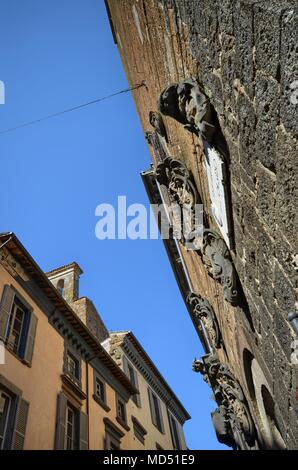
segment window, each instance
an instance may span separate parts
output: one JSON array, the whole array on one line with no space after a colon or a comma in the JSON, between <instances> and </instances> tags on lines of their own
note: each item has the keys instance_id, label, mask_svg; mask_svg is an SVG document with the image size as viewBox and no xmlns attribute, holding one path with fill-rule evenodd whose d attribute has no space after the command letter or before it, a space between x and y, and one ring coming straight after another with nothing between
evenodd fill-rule
<instances>
[{"instance_id":1,"label":"window","mask_svg":"<svg viewBox=\"0 0 298 470\"><path fill-rule=\"evenodd\" d=\"M106 411L110 411L110 409L108 405L107 406L106 389L106 384L104 380L99 373L95 370L94 371L94 390L93 397L96 402Z\"/></svg>"},{"instance_id":2,"label":"window","mask_svg":"<svg viewBox=\"0 0 298 470\"><path fill-rule=\"evenodd\" d=\"M58 397L57 408L57 419L56 426L55 447L56 450L88 450L88 416L84 413L71 402L63 392L61 392Z\"/></svg>"},{"instance_id":3,"label":"window","mask_svg":"<svg viewBox=\"0 0 298 470\"><path fill-rule=\"evenodd\" d=\"M95 382L96 393L97 397L103 402L105 402L105 386L103 382L97 377L96 378L96 384Z\"/></svg>"},{"instance_id":4,"label":"window","mask_svg":"<svg viewBox=\"0 0 298 470\"><path fill-rule=\"evenodd\" d=\"M22 333L24 330L24 326L26 314L26 310L18 300L19 299L15 299L9 319L7 331L6 335L7 341L7 345L11 348L14 353L18 354L20 348Z\"/></svg>"},{"instance_id":5,"label":"window","mask_svg":"<svg viewBox=\"0 0 298 470\"><path fill-rule=\"evenodd\" d=\"M123 401L119 398L117 400L117 416L122 422L126 422L126 414L125 405Z\"/></svg>"},{"instance_id":6,"label":"window","mask_svg":"<svg viewBox=\"0 0 298 470\"><path fill-rule=\"evenodd\" d=\"M0 374L0 449L5 449L22 450L23 448L25 437L27 420L29 409L29 403L22 398L22 391L2 376Z\"/></svg>"},{"instance_id":7,"label":"window","mask_svg":"<svg viewBox=\"0 0 298 470\"><path fill-rule=\"evenodd\" d=\"M125 374L128 376L131 382L136 389L139 390L137 372L130 362L129 362L125 356L123 356L123 365ZM132 396L132 399L137 406L140 407L141 405L140 395L139 393Z\"/></svg>"},{"instance_id":8,"label":"window","mask_svg":"<svg viewBox=\"0 0 298 470\"><path fill-rule=\"evenodd\" d=\"M132 415L133 428L134 432L134 436L143 444L145 443L145 436L147 433L147 432L137 419L133 416Z\"/></svg>"},{"instance_id":9,"label":"window","mask_svg":"<svg viewBox=\"0 0 298 470\"><path fill-rule=\"evenodd\" d=\"M73 450L77 448L77 438L78 434L77 423L77 413L75 409L73 408L68 404L66 410L65 436L65 440L64 449L69 450Z\"/></svg>"},{"instance_id":10,"label":"window","mask_svg":"<svg viewBox=\"0 0 298 470\"><path fill-rule=\"evenodd\" d=\"M130 430L129 425L128 427L127 422L126 407L125 402L121 397L117 396L116 397L116 414L117 412L116 418L117 420L121 425L123 427L128 431Z\"/></svg>"},{"instance_id":11,"label":"window","mask_svg":"<svg viewBox=\"0 0 298 470\"><path fill-rule=\"evenodd\" d=\"M105 429L105 450L120 450L121 446L121 439L124 435L124 433L119 429L106 417L105 419L104 417Z\"/></svg>"},{"instance_id":12,"label":"window","mask_svg":"<svg viewBox=\"0 0 298 470\"><path fill-rule=\"evenodd\" d=\"M64 279L59 279L58 283L57 281L57 285L56 287L62 297L64 297Z\"/></svg>"},{"instance_id":13,"label":"window","mask_svg":"<svg viewBox=\"0 0 298 470\"><path fill-rule=\"evenodd\" d=\"M169 416L169 420L171 433L172 438L173 446L175 450L180 450L182 449L179 434L179 426L175 418L169 413L168 416Z\"/></svg>"},{"instance_id":14,"label":"window","mask_svg":"<svg viewBox=\"0 0 298 470\"><path fill-rule=\"evenodd\" d=\"M0 394L0 449L2 449L5 440L8 424L9 415L11 406L11 398L5 392L1 391Z\"/></svg>"},{"instance_id":15,"label":"window","mask_svg":"<svg viewBox=\"0 0 298 470\"><path fill-rule=\"evenodd\" d=\"M156 394L149 388L148 389L149 401L151 413L152 422L157 428L160 432L164 433L163 419L162 416L160 401Z\"/></svg>"},{"instance_id":16,"label":"window","mask_svg":"<svg viewBox=\"0 0 298 470\"><path fill-rule=\"evenodd\" d=\"M32 361L34 346L37 324L37 318L32 311L31 307L27 303L19 294L17 294L13 287L6 285L3 292L0 308L0 339L3 339L7 348L29 365L31 365Z\"/></svg>"},{"instance_id":17,"label":"window","mask_svg":"<svg viewBox=\"0 0 298 470\"><path fill-rule=\"evenodd\" d=\"M75 357L68 351L67 353L66 362L66 369L68 374L79 380L80 379L80 375L79 360Z\"/></svg>"},{"instance_id":18,"label":"window","mask_svg":"<svg viewBox=\"0 0 298 470\"><path fill-rule=\"evenodd\" d=\"M64 368L63 368L65 376L66 376L66 381L70 379L72 383L81 389L81 363L80 358L75 355L72 349L70 349L67 345L65 349L64 364Z\"/></svg>"}]
</instances>

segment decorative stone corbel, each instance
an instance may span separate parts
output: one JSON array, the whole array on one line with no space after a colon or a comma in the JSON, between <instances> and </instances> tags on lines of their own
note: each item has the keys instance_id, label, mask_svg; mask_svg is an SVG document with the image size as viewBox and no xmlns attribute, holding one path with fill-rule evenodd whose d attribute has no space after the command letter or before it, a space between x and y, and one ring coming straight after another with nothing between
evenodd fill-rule
<instances>
[{"instance_id":1,"label":"decorative stone corbel","mask_svg":"<svg viewBox=\"0 0 298 470\"><path fill-rule=\"evenodd\" d=\"M185 245L193 244L192 249L201 249L202 245L202 237L199 236L199 229L202 233L202 224L200 228L197 214L198 206L201 202L199 195L191 179L190 173L186 167L182 162L171 157L168 157L156 167L156 177L158 182L166 187L168 195L172 208L178 205L180 210L174 221L174 232L176 227L180 232L181 238L181 242ZM172 212L175 219L175 211Z\"/></svg>"},{"instance_id":2,"label":"decorative stone corbel","mask_svg":"<svg viewBox=\"0 0 298 470\"><path fill-rule=\"evenodd\" d=\"M163 120L162 116L159 112L151 111L149 113L149 120L151 125L161 137L165 139L166 142L168 142L168 138L165 126Z\"/></svg>"},{"instance_id":3,"label":"decorative stone corbel","mask_svg":"<svg viewBox=\"0 0 298 470\"><path fill-rule=\"evenodd\" d=\"M256 441L255 428L242 388L226 364L219 362L217 355L207 356L202 361L195 360L192 369L202 374L204 379L212 387L214 394L214 398L218 406L215 411L211 414L217 436L219 441L235 449L247 450L256 448L257 444Z\"/></svg>"},{"instance_id":4,"label":"decorative stone corbel","mask_svg":"<svg viewBox=\"0 0 298 470\"><path fill-rule=\"evenodd\" d=\"M214 131L214 126L212 122L212 114L209 100L205 94L201 90L197 81L193 79L187 79L177 83L173 83L161 92L158 102L158 109L162 114L173 118L184 125L187 130L194 133L205 140L211 142Z\"/></svg>"},{"instance_id":5,"label":"decorative stone corbel","mask_svg":"<svg viewBox=\"0 0 298 470\"><path fill-rule=\"evenodd\" d=\"M203 237L203 241L202 258L210 276L221 283L224 289L224 299L235 306L238 302L238 297L236 273L232 262L229 250L224 240L213 230L204 230Z\"/></svg>"},{"instance_id":6,"label":"decorative stone corbel","mask_svg":"<svg viewBox=\"0 0 298 470\"><path fill-rule=\"evenodd\" d=\"M191 308L191 314L195 324L196 328L200 328L200 322L202 322L208 334L211 344L216 348L220 348L221 336L217 320L213 309L208 300L192 292L187 296L187 302Z\"/></svg>"},{"instance_id":7,"label":"decorative stone corbel","mask_svg":"<svg viewBox=\"0 0 298 470\"><path fill-rule=\"evenodd\" d=\"M148 144L152 146L154 151L157 162L161 162L168 156L167 149L168 136L165 128L162 116L159 112L150 111L149 115L149 119L150 123L155 130L152 132L148 131L144 134Z\"/></svg>"}]
</instances>

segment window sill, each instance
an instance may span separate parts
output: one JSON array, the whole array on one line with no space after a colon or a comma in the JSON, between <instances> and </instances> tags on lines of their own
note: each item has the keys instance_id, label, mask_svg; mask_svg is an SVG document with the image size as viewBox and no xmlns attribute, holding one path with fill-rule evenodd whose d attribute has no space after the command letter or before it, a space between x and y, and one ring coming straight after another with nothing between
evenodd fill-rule
<instances>
[{"instance_id":1,"label":"window sill","mask_svg":"<svg viewBox=\"0 0 298 470\"><path fill-rule=\"evenodd\" d=\"M83 391L79 385L68 375L64 374L62 374L61 377L63 383L69 388L81 399L86 399L87 395Z\"/></svg>"},{"instance_id":2,"label":"window sill","mask_svg":"<svg viewBox=\"0 0 298 470\"><path fill-rule=\"evenodd\" d=\"M122 420L117 416L116 419L119 424L127 431L130 431L130 427L127 424L127 423Z\"/></svg>"},{"instance_id":3,"label":"window sill","mask_svg":"<svg viewBox=\"0 0 298 470\"><path fill-rule=\"evenodd\" d=\"M6 351L8 352L19 361L24 365L30 368L33 366L30 364L23 358L13 351L5 341L1 339L2 342L4 343Z\"/></svg>"},{"instance_id":4,"label":"window sill","mask_svg":"<svg viewBox=\"0 0 298 470\"><path fill-rule=\"evenodd\" d=\"M107 412L109 412L111 410L109 406L98 397L97 395L93 394L93 398L96 402L97 403Z\"/></svg>"}]
</instances>

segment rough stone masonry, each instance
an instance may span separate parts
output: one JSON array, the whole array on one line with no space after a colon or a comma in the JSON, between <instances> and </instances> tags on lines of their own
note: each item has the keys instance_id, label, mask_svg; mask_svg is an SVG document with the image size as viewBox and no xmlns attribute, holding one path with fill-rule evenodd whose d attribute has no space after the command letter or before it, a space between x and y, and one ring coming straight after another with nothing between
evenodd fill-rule
<instances>
[{"instance_id":1,"label":"rough stone masonry","mask_svg":"<svg viewBox=\"0 0 298 470\"><path fill-rule=\"evenodd\" d=\"M297 184L298 166L297 142L298 138L298 2L289 0L120 0L107 0L112 29L130 85L146 80L146 87L132 92L144 131L152 130L149 119L149 113L157 110L157 101L162 91L171 84L191 77L196 79L213 107L217 131L224 146L227 167L233 241L230 252L236 271L241 292L241 302L236 306L229 305L223 298L223 288L206 273L201 257L195 253L183 251L183 258L196 293L208 300L214 310L223 340L223 346L217 352L220 361L229 366L242 388L256 429L258 448L298 448L298 366L294 359L296 334L288 318L289 312L297 312L298 263L297 218L298 196ZM210 209L210 199L204 162L204 149L200 137L186 131L181 124L170 117L162 116L168 139L167 147L171 156L180 161L188 168L204 205L208 227L218 230ZM154 168L157 164L156 154L150 145Z\"/></svg>"}]
</instances>

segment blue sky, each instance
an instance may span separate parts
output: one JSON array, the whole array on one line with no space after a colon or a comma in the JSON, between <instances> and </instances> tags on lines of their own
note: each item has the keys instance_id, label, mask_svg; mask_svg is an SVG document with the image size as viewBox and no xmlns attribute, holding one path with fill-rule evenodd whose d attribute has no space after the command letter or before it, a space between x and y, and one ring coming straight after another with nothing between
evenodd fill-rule
<instances>
[{"instance_id":1,"label":"blue sky","mask_svg":"<svg viewBox=\"0 0 298 470\"><path fill-rule=\"evenodd\" d=\"M188 446L192 449L216 449L223 448L216 440L209 413L215 408L209 387L191 369L192 360L203 352L177 287L161 240L111 240L99 241L95 236L95 207L101 203L116 204L118 195L127 195L127 203L149 203L139 173L149 167L150 156L130 93L123 94L110 100L13 132L0 135L1 172L0 231L14 231L44 271L76 260L86 273L81 277L80 294L92 298L109 330L132 330L192 416L185 429ZM103 0L10 0L1 3L0 28L1 60L0 79L6 84L6 104L0 106L0 131L123 89L128 87L117 49L113 42Z\"/></svg>"}]
</instances>

